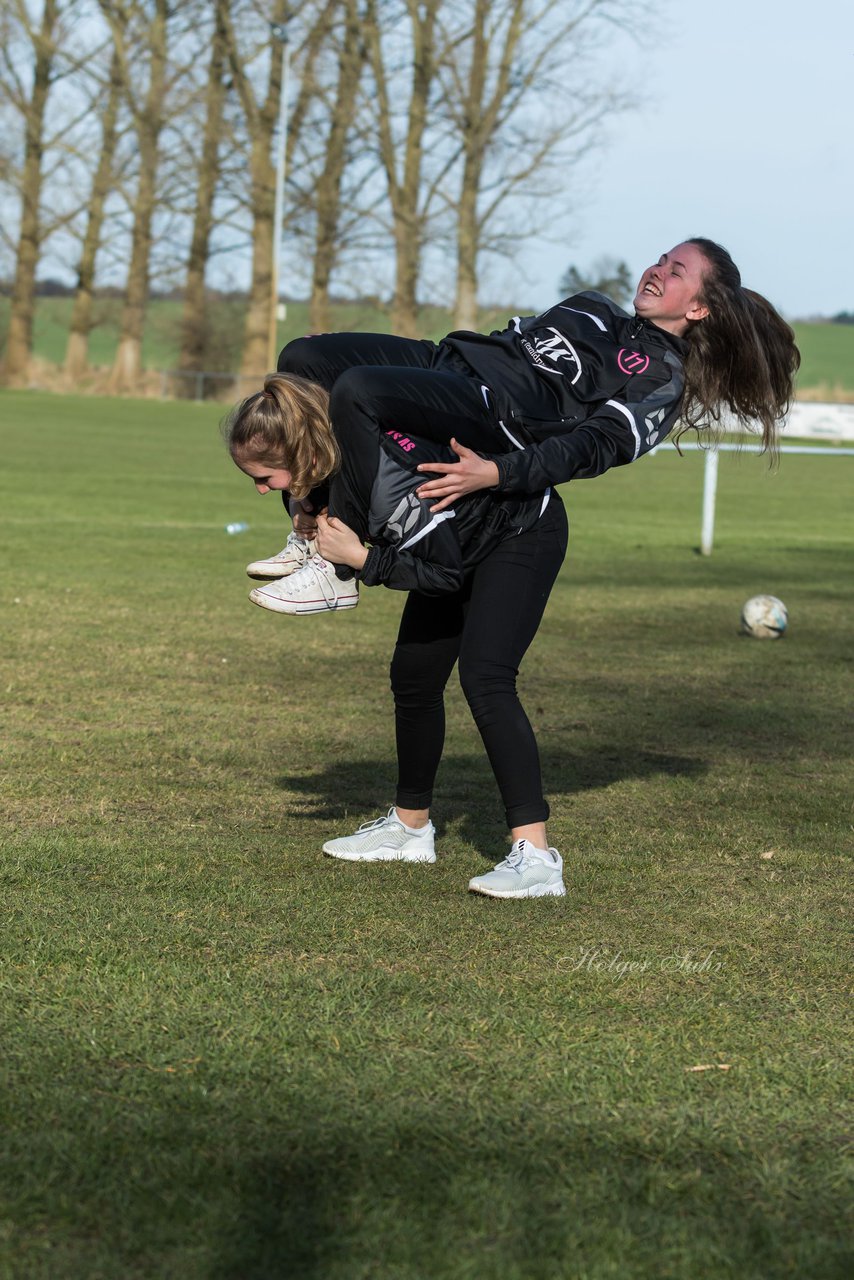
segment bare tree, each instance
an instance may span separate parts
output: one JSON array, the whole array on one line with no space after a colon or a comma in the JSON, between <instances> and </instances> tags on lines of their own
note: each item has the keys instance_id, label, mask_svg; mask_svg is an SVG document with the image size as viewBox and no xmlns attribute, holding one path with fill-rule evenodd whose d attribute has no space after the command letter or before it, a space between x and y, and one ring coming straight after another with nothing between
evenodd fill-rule
<instances>
[{"instance_id":1,"label":"bare tree","mask_svg":"<svg viewBox=\"0 0 854 1280\"><path fill-rule=\"evenodd\" d=\"M45 144L45 115L49 94L54 81L60 0L45 0L39 22L34 24L24 0L16 0L6 18L13 15L20 33L29 45L33 59L31 88L27 88L16 63L16 47L5 30L2 46L3 91L23 118L25 133L24 160L19 185L21 211L9 324L4 363L4 377L11 382L25 376L31 357L35 300L35 276L46 228L40 212Z\"/></svg>"},{"instance_id":2,"label":"bare tree","mask_svg":"<svg viewBox=\"0 0 854 1280\"><path fill-rule=\"evenodd\" d=\"M343 0L344 23L342 44L339 55L336 90L331 108L322 169L313 187L313 200L316 225L310 300L309 324L312 331L321 332L329 328L329 289L332 272L339 256L342 213L341 202L342 183L348 158L346 148L348 134L352 127L356 100L366 54L361 21L357 0Z\"/></svg>"},{"instance_id":3,"label":"bare tree","mask_svg":"<svg viewBox=\"0 0 854 1280\"><path fill-rule=\"evenodd\" d=\"M408 337L417 333L417 289L423 245L434 186L425 182L424 159L437 83L437 65L440 58L437 24L443 0L403 0L402 8L393 0L365 0L365 35L369 51L375 91L377 143L387 183L395 256L395 282L391 318L394 331ZM406 100L400 139L395 134L396 103L405 92ZM402 45L409 52L406 61L408 85L405 90L397 67ZM401 38L400 18L406 19Z\"/></svg>"},{"instance_id":4,"label":"bare tree","mask_svg":"<svg viewBox=\"0 0 854 1280\"><path fill-rule=\"evenodd\" d=\"M214 205L220 174L220 151L226 90L224 75L228 58L230 0L213 0L213 30L206 88L204 92L204 134L198 165L192 233L187 270L181 332L181 348L178 365L181 370L198 370L203 367L209 329L206 302L205 279L209 255L211 234L214 223Z\"/></svg>"},{"instance_id":5,"label":"bare tree","mask_svg":"<svg viewBox=\"0 0 854 1280\"><path fill-rule=\"evenodd\" d=\"M340 0L318 0L304 4L295 23L288 0L274 0L269 7L267 29L261 36L257 29L257 13L248 15L249 36L237 35L234 11L229 22L228 53L233 82L242 106L248 138L248 204L252 230L252 267L241 369L242 376L258 377L267 366L271 299L275 175L272 157L272 141L277 119L281 84L281 45L274 29L294 25L297 32L294 62L298 88L289 115L289 134L292 148L298 145L312 102L318 91L315 70L317 59L328 38ZM257 65L263 59L267 60L266 83L259 95L255 86L263 82Z\"/></svg>"},{"instance_id":6,"label":"bare tree","mask_svg":"<svg viewBox=\"0 0 854 1280\"><path fill-rule=\"evenodd\" d=\"M93 176L86 213L86 225L77 268L77 284L71 316L65 354L64 369L70 380L78 380L87 369L89 337L93 323L92 319L96 261L102 235L106 203L114 183L114 164L119 133L119 112L124 84L118 52L114 48L110 59L105 100L100 122L101 134L97 165ZM103 86L97 81L94 96L99 97Z\"/></svg>"},{"instance_id":7,"label":"bare tree","mask_svg":"<svg viewBox=\"0 0 854 1280\"><path fill-rule=\"evenodd\" d=\"M462 172L456 207L457 272L454 324L459 329L475 329L477 324L477 260L482 238L478 206L487 148L507 115L507 101L515 55L524 30L526 0L511 0L496 10L491 0L475 0L470 29L459 42L454 42L446 60L446 104L455 118L462 140Z\"/></svg>"},{"instance_id":8,"label":"bare tree","mask_svg":"<svg viewBox=\"0 0 854 1280\"><path fill-rule=\"evenodd\" d=\"M281 87L281 65L274 36L271 31L247 53L235 34L233 14L228 25L228 56L234 84L242 104L249 140L249 202L252 226L252 271L245 326L241 372L242 376L256 376L266 369L271 298L274 197L274 178L271 149ZM270 56L266 90L262 99L257 95L255 86L260 77L252 67L263 50ZM284 25L289 16L288 0L277 0L272 7L271 21Z\"/></svg>"},{"instance_id":9,"label":"bare tree","mask_svg":"<svg viewBox=\"0 0 854 1280\"><path fill-rule=\"evenodd\" d=\"M137 385L142 369L141 353L149 286L149 275L152 245L152 223L155 211L160 137L166 118L168 21L170 14L168 0L100 0L102 10L110 28L136 136L139 156L137 180L132 209L133 222L130 259L117 348L110 381L113 391L131 390ZM141 67L146 69L144 84L138 83Z\"/></svg>"},{"instance_id":10,"label":"bare tree","mask_svg":"<svg viewBox=\"0 0 854 1280\"><path fill-rule=\"evenodd\" d=\"M628 104L628 95L602 85L590 70L591 56L609 23L619 21L622 0L565 0L559 7L550 0L470 0L447 9L446 54L442 61L443 104L462 143L458 185L449 200L453 214L457 257L455 326L468 329L476 327L479 261L486 250L517 246L526 235L541 234L545 211L568 198L568 176L576 171L581 158L597 139L600 122ZM541 213L536 221L518 217L523 200L536 200ZM514 215L509 236L507 214L512 208Z\"/></svg>"}]
</instances>

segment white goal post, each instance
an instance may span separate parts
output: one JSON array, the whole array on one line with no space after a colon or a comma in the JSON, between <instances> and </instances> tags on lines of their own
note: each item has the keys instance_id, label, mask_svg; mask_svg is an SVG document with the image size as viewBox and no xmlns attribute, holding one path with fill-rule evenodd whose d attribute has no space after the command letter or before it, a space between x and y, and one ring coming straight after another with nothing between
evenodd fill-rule
<instances>
[{"instance_id":1,"label":"white goal post","mask_svg":"<svg viewBox=\"0 0 854 1280\"><path fill-rule=\"evenodd\" d=\"M804 438L854 442L854 405L843 405L799 403L794 405L783 427L783 441L780 445L780 454L800 454L826 456L854 456L854 447L789 444L785 440ZM686 442L678 447L683 451L703 451L705 455L700 552L706 556L711 555L713 547L719 454L723 452L761 453L761 446L754 441L749 440L742 443L724 442L712 447ZM675 444L666 441L662 447L676 449Z\"/></svg>"}]
</instances>

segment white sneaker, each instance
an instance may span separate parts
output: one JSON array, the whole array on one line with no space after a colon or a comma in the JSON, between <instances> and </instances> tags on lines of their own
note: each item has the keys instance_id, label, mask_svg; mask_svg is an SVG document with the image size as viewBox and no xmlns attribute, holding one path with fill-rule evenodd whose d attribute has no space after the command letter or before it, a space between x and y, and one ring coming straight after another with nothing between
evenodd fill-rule
<instances>
[{"instance_id":1,"label":"white sneaker","mask_svg":"<svg viewBox=\"0 0 854 1280\"><path fill-rule=\"evenodd\" d=\"M247 566L246 572L249 577L259 579L277 579L290 575L297 569L303 566L310 557L315 554L315 542L301 537L296 532L291 532L282 551L271 557L253 562Z\"/></svg>"},{"instance_id":2,"label":"white sneaker","mask_svg":"<svg viewBox=\"0 0 854 1280\"><path fill-rule=\"evenodd\" d=\"M295 570L287 576L253 589L248 597L253 603L276 612L299 615L343 610L355 607L358 603L358 582L354 576L346 580L338 579L333 566L316 554L310 557L302 567Z\"/></svg>"},{"instance_id":3,"label":"white sneaker","mask_svg":"<svg viewBox=\"0 0 854 1280\"><path fill-rule=\"evenodd\" d=\"M471 879L468 886L470 891L497 898L527 898L545 896L564 896L565 890L562 875L562 860L556 849L541 850L522 838L513 845L508 857L489 872Z\"/></svg>"},{"instance_id":4,"label":"white sneaker","mask_svg":"<svg viewBox=\"0 0 854 1280\"><path fill-rule=\"evenodd\" d=\"M368 862L397 860L418 863L436 863L434 840L435 829L432 823L414 833L406 829L397 816L396 809L392 806L385 817L364 824L352 835L327 841L322 847L324 853L339 859Z\"/></svg>"}]
</instances>

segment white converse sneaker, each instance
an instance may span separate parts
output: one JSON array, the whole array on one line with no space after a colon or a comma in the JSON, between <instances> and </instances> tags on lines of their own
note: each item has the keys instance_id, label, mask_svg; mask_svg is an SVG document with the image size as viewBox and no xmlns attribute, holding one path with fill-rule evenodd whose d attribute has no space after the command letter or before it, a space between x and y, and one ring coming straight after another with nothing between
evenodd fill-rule
<instances>
[{"instance_id":1,"label":"white converse sneaker","mask_svg":"<svg viewBox=\"0 0 854 1280\"><path fill-rule=\"evenodd\" d=\"M253 603L273 611L296 615L338 611L355 607L358 603L358 582L354 576L346 580L339 579L332 565L316 554L310 557L302 567L295 570L287 576L253 589L248 597Z\"/></svg>"},{"instance_id":2,"label":"white converse sneaker","mask_svg":"<svg viewBox=\"0 0 854 1280\"><path fill-rule=\"evenodd\" d=\"M336 858L353 861L373 862L378 861L402 861L422 863L436 863L434 840L435 829L432 823L414 833L403 826L393 805L386 816L364 824L352 835L327 841L322 847L324 853Z\"/></svg>"},{"instance_id":3,"label":"white converse sneaker","mask_svg":"<svg viewBox=\"0 0 854 1280\"><path fill-rule=\"evenodd\" d=\"M301 537L295 532L291 532L282 551L271 557L253 562L247 566L246 572L250 578L263 579L278 579L289 575L304 565L309 558L315 554L315 542Z\"/></svg>"},{"instance_id":4,"label":"white converse sneaker","mask_svg":"<svg viewBox=\"0 0 854 1280\"><path fill-rule=\"evenodd\" d=\"M527 898L545 896L564 896L565 890L562 875L562 860L556 849L541 850L522 838L513 845L508 857L489 872L471 879L468 886L470 891L497 898Z\"/></svg>"}]
</instances>

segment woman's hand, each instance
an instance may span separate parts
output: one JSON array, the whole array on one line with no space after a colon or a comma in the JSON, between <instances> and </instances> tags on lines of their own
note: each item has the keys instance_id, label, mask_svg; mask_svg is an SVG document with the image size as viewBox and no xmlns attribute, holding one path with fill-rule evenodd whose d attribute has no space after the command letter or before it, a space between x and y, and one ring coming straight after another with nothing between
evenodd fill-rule
<instances>
[{"instance_id":1,"label":"woman's hand","mask_svg":"<svg viewBox=\"0 0 854 1280\"><path fill-rule=\"evenodd\" d=\"M301 537L308 540L312 540L315 536L317 527L317 519L315 515L310 514L303 512L297 512L292 517L293 530Z\"/></svg>"},{"instance_id":2,"label":"woman's hand","mask_svg":"<svg viewBox=\"0 0 854 1280\"><path fill-rule=\"evenodd\" d=\"M317 516L316 546L319 553L329 563L347 565L358 571L364 566L368 552L353 530L336 518L330 518L324 513Z\"/></svg>"},{"instance_id":3,"label":"woman's hand","mask_svg":"<svg viewBox=\"0 0 854 1280\"><path fill-rule=\"evenodd\" d=\"M309 505L308 500L299 500L291 499L288 505L293 527L296 534L305 539L310 540L314 539L317 527L317 514Z\"/></svg>"},{"instance_id":4,"label":"woman's hand","mask_svg":"<svg viewBox=\"0 0 854 1280\"><path fill-rule=\"evenodd\" d=\"M451 439L450 446L461 461L454 463L423 463L418 466L418 472L441 472L441 478L429 480L416 491L419 498L438 499L437 505L431 507L431 512L438 512L450 506L466 494L482 489L495 487L499 480L498 465Z\"/></svg>"}]
</instances>

